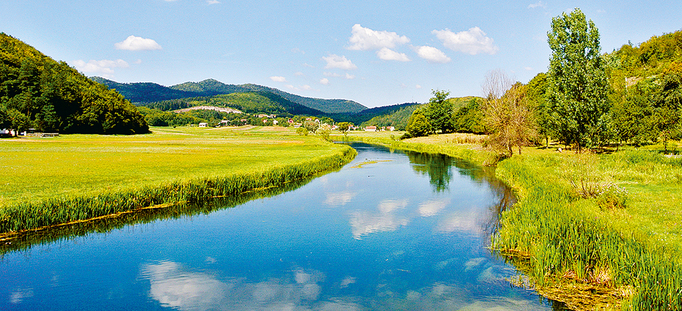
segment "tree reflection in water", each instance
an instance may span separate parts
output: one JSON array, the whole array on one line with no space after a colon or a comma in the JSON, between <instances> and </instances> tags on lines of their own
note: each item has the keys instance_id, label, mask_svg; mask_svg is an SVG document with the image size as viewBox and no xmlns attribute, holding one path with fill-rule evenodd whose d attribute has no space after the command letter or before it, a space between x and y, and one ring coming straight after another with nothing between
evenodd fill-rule
<instances>
[{"instance_id":1,"label":"tree reflection in water","mask_svg":"<svg viewBox=\"0 0 682 311\"><path fill-rule=\"evenodd\" d=\"M453 175L452 169L456 169L457 173L470 178L474 181L479 184L487 185L496 196L495 203L489 207L490 212L487 218L481 224L481 230L487 240L499 230L499 216L516 202L516 198L512 190L505 184L495 177L495 168L489 167L480 167L463 160L458 159L442 154L421 153L409 151L405 151L412 165L412 169L417 173L423 175L428 175L434 192L442 192L449 189L449 185Z\"/></svg>"},{"instance_id":2,"label":"tree reflection in water","mask_svg":"<svg viewBox=\"0 0 682 311\"><path fill-rule=\"evenodd\" d=\"M406 151L405 153L408 157L414 171L422 175L428 175L430 179L430 182L435 192L442 192L448 189L450 181L452 178L451 166L454 159L446 155L439 154L421 153Z\"/></svg>"}]
</instances>

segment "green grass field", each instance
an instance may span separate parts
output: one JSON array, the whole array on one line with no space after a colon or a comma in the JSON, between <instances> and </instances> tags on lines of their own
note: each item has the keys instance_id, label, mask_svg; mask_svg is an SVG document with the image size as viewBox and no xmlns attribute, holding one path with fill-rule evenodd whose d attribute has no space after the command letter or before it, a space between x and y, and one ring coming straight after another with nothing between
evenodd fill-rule
<instances>
[{"instance_id":1,"label":"green grass field","mask_svg":"<svg viewBox=\"0 0 682 311\"><path fill-rule=\"evenodd\" d=\"M299 136L289 129L278 127L202 128L183 127L179 128L152 128L153 134L129 136L81 135L65 135L54 138L20 138L0 140L0 232L15 231L80 220L131 210L151 205L172 203L176 201L200 200L202 196L221 196L262 187L268 187L298 179L347 163L355 154L350 147L326 142L315 136Z\"/></svg>"},{"instance_id":2,"label":"green grass field","mask_svg":"<svg viewBox=\"0 0 682 311\"><path fill-rule=\"evenodd\" d=\"M327 143L314 136L303 137L282 128L222 128L218 129L181 127L183 128L152 128L153 134L129 136L82 135L65 135L54 138L25 138L0 140L0 205L10 205L22 201L37 201L57 196L74 194L83 195L133 188L201 177L210 177L250 171L270 166L291 164L340 150L338 146Z\"/></svg>"}]
</instances>

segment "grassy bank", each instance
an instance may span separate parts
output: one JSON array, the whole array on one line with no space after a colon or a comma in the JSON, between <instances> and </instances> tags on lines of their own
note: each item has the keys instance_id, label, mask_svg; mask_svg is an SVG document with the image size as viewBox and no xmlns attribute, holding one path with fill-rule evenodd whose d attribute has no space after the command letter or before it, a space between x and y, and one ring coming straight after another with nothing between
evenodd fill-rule
<instances>
[{"instance_id":1,"label":"grassy bank","mask_svg":"<svg viewBox=\"0 0 682 311\"><path fill-rule=\"evenodd\" d=\"M351 160L357 154L351 148L324 142L316 137L300 137L286 129L249 127L226 129L188 128L156 128L153 134L133 136L68 135L55 138L34 138L8 139L0 141L0 181L0 195L0 232L13 232L84 220L152 206L182 202L196 203L213 197L228 196L255 189L272 187L307 177L319 172L339 167Z\"/></svg>"},{"instance_id":2,"label":"grassy bank","mask_svg":"<svg viewBox=\"0 0 682 311\"><path fill-rule=\"evenodd\" d=\"M682 310L682 234L681 186L682 180L682 159L665 157L656 151L656 145L648 150L630 148L609 154L583 155L540 148L525 148L524 153L497 163L496 175L516 190L520 199L515 207L501 215L499 233L493 237L493 247L511 261L529 277L520 283L530 284L546 297L565 302L572 309ZM457 135L439 135L426 138L395 141L387 134L363 134L350 139L383 144L398 148L443 153L482 165L491 163L494 157L475 144L457 144Z\"/></svg>"}]
</instances>

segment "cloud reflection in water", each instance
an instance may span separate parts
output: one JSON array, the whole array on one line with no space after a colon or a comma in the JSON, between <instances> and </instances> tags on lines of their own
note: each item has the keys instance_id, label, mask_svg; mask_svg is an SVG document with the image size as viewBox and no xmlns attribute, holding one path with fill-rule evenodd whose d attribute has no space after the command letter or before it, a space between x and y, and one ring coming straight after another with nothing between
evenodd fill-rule
<instances>
[{"instance_id":1,"label":"cloud reflection in water","mask_svg":"<svg viewBox=\"0 0 682 311\"><path fill-rule=\"evenodd\" d=\"M377 208L379 212L377 213L362 211L352 212L350 222L352 229L352 233L355 239L359 239L363 236L371 233L380 232L394 231L401 226L405 226L409 223L409 219L394 215L395 211L406 207L408 203L407 199L401 200L385 200L381 201Z\"/></svg>"},{"instance_id":2,"label":"cloud reflection in water","mask_svg":"<svg viewBox=\"0 0 682 311\"><path fill-rule=\"evenodd\" d=\"M235 278L222 281L215 276L204 272L192 272L178 263L169 261L165 261L154 264L144 264L141 269L141 275L150 281L149 297L159 302L162 306L182 310L301 310L302 305L317 302L323 289L318 283L325 281L325 275L320 271L298 269L292 272L293 275L271 278L260 282L250 283L244 280ZM335 302L323 302L318 306L322 307Z\"/></svg>"}]
</instances>

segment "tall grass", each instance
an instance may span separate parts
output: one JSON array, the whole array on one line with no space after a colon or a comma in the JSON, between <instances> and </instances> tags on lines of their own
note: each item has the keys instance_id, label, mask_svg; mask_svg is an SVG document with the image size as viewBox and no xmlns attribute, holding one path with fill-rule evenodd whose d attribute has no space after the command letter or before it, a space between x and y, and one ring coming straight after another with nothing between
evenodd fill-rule
<instances>
[{"instance_id":1,"label":"tall grass","mask_svg":"<svg viewBox=\"0 0 682 311\"><path fill-rule=\"evenodd\" d=\"M547 165L547 158L537 157L532 158L515 157L499 163L497 174L514 187L523 190L524 194L514 208L503 214L498 234L493 238L493 247L498 250L528 255L529 261L524 272L530 276L541 293L549 293L550 297L566 301L568 305L578 307L587 300L592 308L600 307L639 310L682 310L682 262L679 250L662 243L646 228L635 226L626 220L634 215L623 216L623 211L598 208L597 200L580 198L556 173L556 162L564 162L564 157L553 156L554 165ZM572 299L569 284L592 285L608 292L607 296ZM615 157L629 158L643 157L636 152L632 154L624 153ZM565 290L562 294L547 289L557 286ZM635 163L646 162L653 165L648 155ZM606 162L622 163L620 159L611 159L605 155Z\"/></svg>"}]
</instances>

